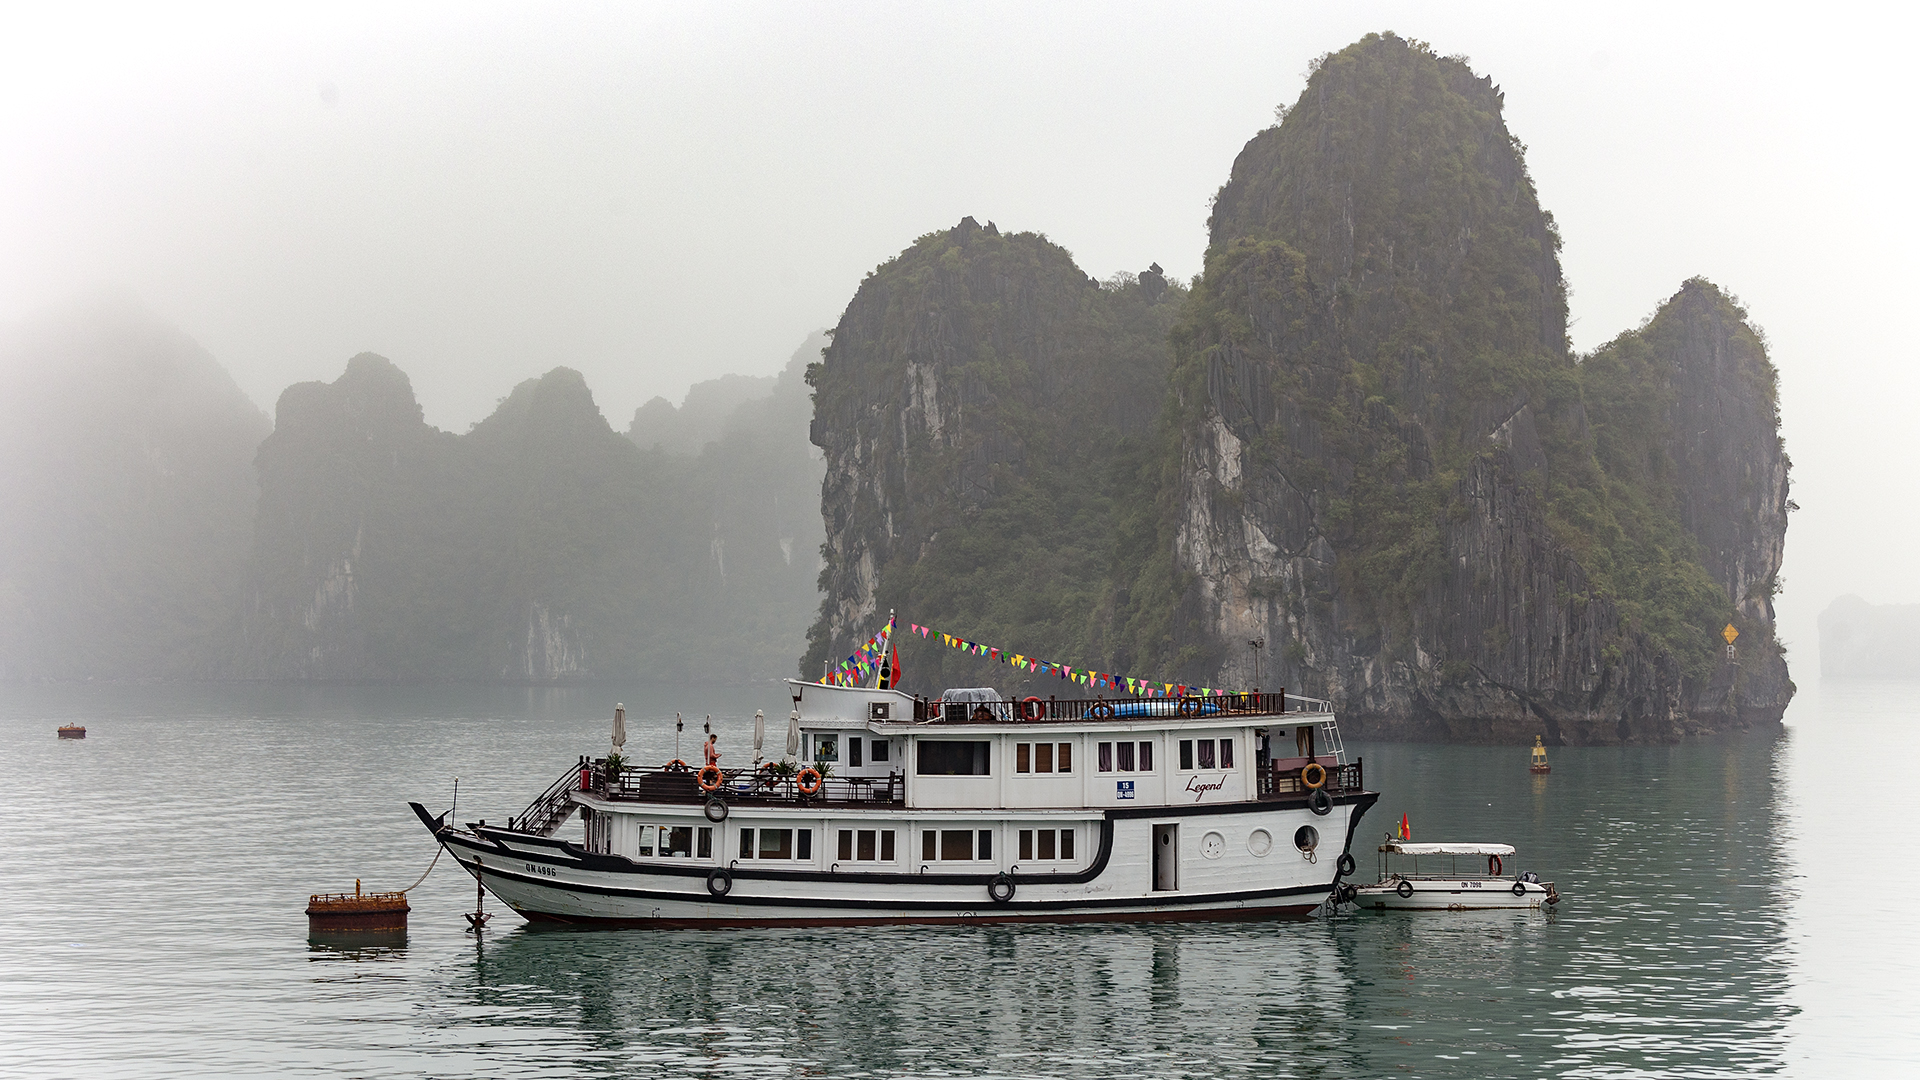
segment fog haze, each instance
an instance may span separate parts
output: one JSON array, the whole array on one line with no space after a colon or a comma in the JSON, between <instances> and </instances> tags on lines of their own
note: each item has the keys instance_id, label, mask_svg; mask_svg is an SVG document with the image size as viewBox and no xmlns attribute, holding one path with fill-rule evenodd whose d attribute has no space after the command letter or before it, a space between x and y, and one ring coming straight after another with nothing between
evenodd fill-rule
<instances>
[{"instance_id":1,"label":"fog haze","mask_svg":"<svg viewBox=\"0 0 1920 1080\"><path fill-rule=\"evenodd\" d=\"M559 364L578 369L618 429L642 402L726 373L773 376L810 331L833 324L865 274L915 239L967 216L1049 235L1098 278L1159 263L1182 280L1199 272L1209 202L1245 141L1298 95L1313 57L1385 28L1469 58L1506 91L1506 119L1562 232L1576 347L1585 351L1638 324L1687 277L1702 273L1741 297L1770 340L1795 472L1781 621L1801 679L1813 678L1814 615L1840 592L1880 602L1920 602L1920 578L1904 539L1920 531L1910 478L1917 351L1904 324L1917 281L1905 254L1919 238L1911 192L1910 16L1827 5L1793 14L1648 5L1542 11L1528 6L1261 5L1204 9L830 6L521 9L475 5L299 11L116 8L12 13L0 49L0 320L13 321L88 289L126 287L198 340L264 409L291 382L335 379L350 355L373 350L407 370L430 424L463 432L520 382Z\"/></svg>"}]
</instances>

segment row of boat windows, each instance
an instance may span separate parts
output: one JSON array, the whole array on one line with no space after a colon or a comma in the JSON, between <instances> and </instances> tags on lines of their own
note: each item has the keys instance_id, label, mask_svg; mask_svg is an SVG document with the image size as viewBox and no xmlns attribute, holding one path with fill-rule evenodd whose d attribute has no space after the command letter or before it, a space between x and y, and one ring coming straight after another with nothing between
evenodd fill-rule
<instances>
[{"instance_id":1,"label":"row of boat windows","mask_svg":"<svg viewBox=\"0 0 1920 1080\"><path fill-rule=\"evenodd\" d=\"M876 764L889 762L889 742L884 739L867 740L856 736L848 736L846 740L847 760L848 767L862 767L868 760ZM817 762L836 762L840 760L838 735L822 735L815 737L813 760ZM870 743L870 752L865 751Z\"/></svg>"},{"instance_id":2,"label":"row of boat windows","mask_svg":"<svg viewBox=\"0 0 1920 1080\"><path fill-rule=\"evenodd\" d=\"M990 776L991 743L985 741L937 740L918 743L918 775L961 776ZM1072 772L1073 743L1024 743L1015 743L1014 766L1015 774L1063 774ZM1184 739L1178 741L1178 764L1181 771L1227 770L1234 768L1235 752L1233 737L1213 739ZM1095 745L1099 773L1154 771L1154 740L1119 742L1100 742ZM875 741L876 749L885 744Z\"/></svg>"},{"instance_id":3,"label":"row of boat windows","mask_svg":"<svg viewBox=\"0 0 1920 1080\"><path fill-rule=\"evenodd\" d=\"M690 857L711 858L713 853L713 829L708 827L642 825L640 831L638 855L652 857L657 852L660 857Z\"/></svg>"},{"instance_id":4,"label":"row of boat windows","mask_svg":"<svg viewBox=\"0 0 1920 1080\"><path fill-rule=\"evenodd\" d=\"M738 859L809 860L813 858L813 828L741 828L738 833ZM712 858L714 829L707 827L642 825L637 855L648 857ZM979 861L993 859L993 830L931 830L922 830L922 861ZM896 829L842 829L837 831L837 858L844 862L896 862ZM1022 861L1071 861L1076 857L1075 828L1055 829L1022 829L1017 831L1017 858Z\"/></svg>"}]
</instances>

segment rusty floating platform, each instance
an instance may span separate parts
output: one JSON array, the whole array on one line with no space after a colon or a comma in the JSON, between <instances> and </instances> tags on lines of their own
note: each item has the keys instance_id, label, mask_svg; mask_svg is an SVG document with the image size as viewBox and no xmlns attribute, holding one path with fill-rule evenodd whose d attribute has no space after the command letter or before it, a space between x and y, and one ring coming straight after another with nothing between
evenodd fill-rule
<instances>
[{"instance_id":1,"label":"rusty floating platform","mask_svg":"<svg viewBox=\"0 0 1920 1080\"><path fill-rule=\"evenodd\" d=\"M410 908L404 892L362 893L357 880L355 892L351 894L312 894L307 909L310 932L405 932Z\"/></svg>"},{"instance_id":2,"label":"rusty floating platform","mask_svg":"<svg viewBox=\"0 0 1920 1080\"><path fill-rule=\"evenodd\" d=\"M84 739L86 735L86 728L80 725L68 724L57 729L57 736L62 739Z\"/></svg>"}]
</instances>

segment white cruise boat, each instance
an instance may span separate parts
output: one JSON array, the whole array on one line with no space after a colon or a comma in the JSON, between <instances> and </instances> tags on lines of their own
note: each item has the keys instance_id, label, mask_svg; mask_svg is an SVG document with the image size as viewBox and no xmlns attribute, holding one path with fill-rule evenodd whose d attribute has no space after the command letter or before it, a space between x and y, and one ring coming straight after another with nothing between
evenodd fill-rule
<instances>
[{"instance_id":1,"label":"white cruise boat","mask_svg":"<svg viewBox=\"0 0 1920 1080\"><path fill-rule=\"evenodd\" d=\"M1560 897L1552 882L1541 882L1533 872L1505 874L1516 849L1510 845L1490 843L1413 843L1389 838L1381 847L1381 871L1378 883L1360 886L1342 885L1337 898L1341 903L1352 902L1367 910L1476 910L1510 908L1534 909L1558 904Z\"/></svg>"},{"instance_id":2,"label":"white cruise boat","mask_svg":"<svg viewBox=\"0 0 1920 1080\"><path fill-rule=\"evenodd\" d=\"M785 768L739 769L617 766L583 757L524 812L502 824L456 824L411 804L438 842L496 898L531 921L567 924L668 927L1043 921L1261 919L1312 913L1354 867L1350 847L1358 821L1379 796L1363 788L1361 762L1346 760L1329 704L1282 693L1116 700L1000 699L995 694L953 692L933 702L894 690L790 681L790 740L802 750ZM585 825L569 839L561 828L576 819Z\"/></svg>"}]
</instances>

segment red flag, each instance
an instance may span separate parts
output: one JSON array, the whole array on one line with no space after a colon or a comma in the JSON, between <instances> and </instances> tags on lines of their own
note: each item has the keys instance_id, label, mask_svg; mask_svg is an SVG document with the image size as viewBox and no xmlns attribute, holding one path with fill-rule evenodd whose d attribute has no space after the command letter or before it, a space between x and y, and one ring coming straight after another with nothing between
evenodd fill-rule
<instances>
[{"instance_id":1,"label":"red flag","mask_svg":"<svg viewBox=\"0 0 1920 1080\"><path fill-rule=\"evenodd\" d=\"M898 657L897 645L891 652L889 687L897 689L901 679L901 669Z\"/></svg>"},{"instance_id":2,"label":"red flag","mask_svg":"<svg viewBox=\"0 0 1920 1080\"><path fill-rule=\"evenodd\" d=\"M1410 842L1411 838L1410 822L1407 814L1403 812L1403 815L1399 827L1399 839Z\"/></svg>"}]
</instances>

